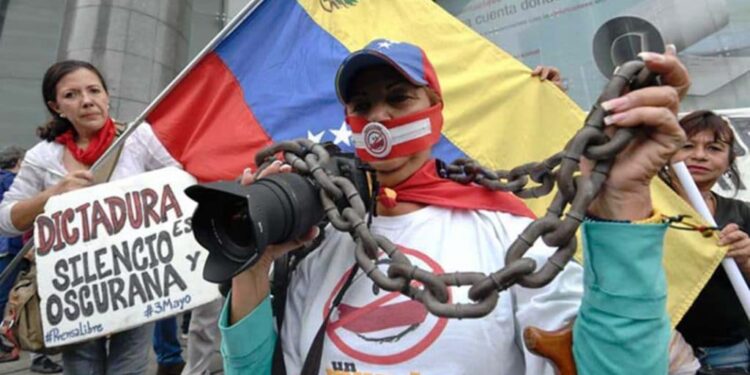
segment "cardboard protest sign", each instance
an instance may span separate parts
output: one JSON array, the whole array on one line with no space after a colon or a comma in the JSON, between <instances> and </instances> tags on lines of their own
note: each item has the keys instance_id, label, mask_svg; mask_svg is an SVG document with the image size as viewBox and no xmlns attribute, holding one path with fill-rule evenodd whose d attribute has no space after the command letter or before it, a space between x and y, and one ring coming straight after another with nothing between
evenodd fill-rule
<instances>
[{"instance_id":1,"label":"cardboard protest sign","mask_svg":"<svg viewBox=\"0 0 750 375\"><path fill-rule=\"evenodd\" d=\"M191 217L196 204L183 193L185 188L195 183L195 179L184 171L171 167L49 198L44 213L36 219L35 228L36 257L45 345L52 347L78 342L128 329L190 309L218 298L217 286L203 280L201 271L208 253L195 240L191 230Z\"/></svg>"}]
</instances>

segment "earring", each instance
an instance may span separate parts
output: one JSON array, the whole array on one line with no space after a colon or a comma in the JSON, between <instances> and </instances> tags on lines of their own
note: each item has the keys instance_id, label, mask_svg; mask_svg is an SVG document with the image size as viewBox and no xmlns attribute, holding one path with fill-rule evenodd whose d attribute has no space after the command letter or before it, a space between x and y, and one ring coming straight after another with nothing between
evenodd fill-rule
<instances>
[{"instance_id":1,"label":"earring","mask_svg":"<svg viewBox=\"0 0 750 375\"><path fill-rule=\"evenodd\" d=\"M65 115L62 113L60 113L59 116L61 118L65 118Z\"/></svg>"}]
</instances>

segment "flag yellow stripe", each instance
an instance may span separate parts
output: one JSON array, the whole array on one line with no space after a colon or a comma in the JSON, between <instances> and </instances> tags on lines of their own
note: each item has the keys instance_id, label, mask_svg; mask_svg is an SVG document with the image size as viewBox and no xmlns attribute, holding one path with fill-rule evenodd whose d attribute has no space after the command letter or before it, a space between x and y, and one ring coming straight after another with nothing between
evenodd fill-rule
<instances>
[{"instance_id":1,"label":"flag yellow stripe","mask_svg":"<svg viewBox=\"0 0 750 375\"><path fill-rule=\"evenodd\" d=\"M436 70L444 93L445 109L445 125L442 133L464 153L493 168L507 167L544 159L549 156L551 150L559 150L583 121L583 114L574 102L552 84L542 82L530 76L530 69L495 46L429 0L402 0L396 1L360 0L351 6L332 6L336 1L322 0L298 0L315 22L350 50L357 50L371 40L379 37L414 43L424 48ZM550 198L527 202L535 212L543 212Z\"/></svg>"},{"instance_id":2,"label":"flag yellow stripe","mask_svg":"<svg viewBox=\"0 0 750 375\"><path fill-rule=\"evenodd\" d=\"M669 229L665 238L664 261L668 285L668 295L667 308L674 327L687 311L725 255L726 249L718 246L718 232L707 238L697 231L690 231ZM702 225L707 225L688 203L683 200L664 183L658 179L651 186L652 197L655 207L665 215L670 216L685 214L690 216L687 220L691 223Z\"/></svg>"}]
</instances>

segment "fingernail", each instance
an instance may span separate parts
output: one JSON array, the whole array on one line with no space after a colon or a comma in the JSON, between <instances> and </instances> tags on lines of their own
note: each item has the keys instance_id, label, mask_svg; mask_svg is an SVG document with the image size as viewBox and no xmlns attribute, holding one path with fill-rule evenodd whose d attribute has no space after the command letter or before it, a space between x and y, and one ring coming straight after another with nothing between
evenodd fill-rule
<instances>
[{"instance_id":1,"label":"fingernail","mask_svg":"<svg viewBox=\"0 0 750 375\"><path fill-rule=\"evenodd\" d=\"M617 123L621 121L626 118L626 113L617 113L604 117L604 121L605 125L612 125Z\"/></svg>"},{"instance_id":2,"label":"fingernail","mask_svg":"<svg viewBox=\"0 0 750 375\"><path fill-rule=\"evenodd\" d=\"M602 108L609 112L616 110L626 109L627 105L629 104L630 100L627 96L615 98L601 103Z\"/></svg>"},{"instance_id":3,"label":"fingernail","mask_svg":"<svg viewBox=\"0 0 750 375\"><path fill-rule=\"evenodd\" d=\"M245 168L243 172L243 175L248 175L253 173L252 169L248 167L249 168Z\"/></svg>"},{"instance_id":4,"label":"fingernail","mask_svg":"<svg viewBox=\"0 0 750 375\"><path fill-rule=\"evenodd\" d=\"M673 44L667 44L666 47L666 51L670 52L671 54L676 55L677 53L677 49L675 45Z\"/></svg>"},{"instance_id":5,"label":"fingernail","mask_svg":"<svg viewBox=\"0 0 750 375\"><path fill-rule=\"evenodd\" d=\"M657 53L649 52L642 52L637 55L644 61L661 62L665 62L665 57L662 55Z\"/></svg>"}]
</instances>

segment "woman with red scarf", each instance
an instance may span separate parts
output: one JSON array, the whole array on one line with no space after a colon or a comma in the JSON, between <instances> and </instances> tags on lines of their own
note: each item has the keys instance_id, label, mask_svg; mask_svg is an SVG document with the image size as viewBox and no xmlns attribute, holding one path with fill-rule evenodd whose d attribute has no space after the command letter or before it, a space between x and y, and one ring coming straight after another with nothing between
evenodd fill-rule
<instances>
[{"instance_id":1,"label":"woman with red scarf","mask_svg":"<svg viewBox=\"0 0 750 375\"><path fill-rule=\"evenodd\" d=\"M115 140L117 128L109 113L109 93L103 77L95 67L83 61L68 60L54 64L47 70L42 83L43 99L52 119L37 131L42 141L29 150L11 189L7 192L0 206L0 235L18 235L31 228L37 215L41 214L48 199L53 196L91 185L94 178L89 169ZM117 333L111 336L65 347L63 351L64 370L66 374L145 374L153 329L152 323L126 331ZM111 174L112 181L168 166L179 166L158 141L149 125L143 123L126 140L119 158Z\"/></svg>"},{"instance_id":2,"label":"woman with red scarf","mask_svg":"<svg viewBox=\"0 0 750 375\"><path fill-rule=\"evenodd\" d=\"M650 70L661 74L666 85L635 90L622 97L601 104L608 112L604 121L610 129L642 125L650 131L617 157L603 189L589 208L583 232L587 270L570 261L550 284L535 290L517 285L499 294L499 302L489 315L476 319L445 319L430 315L422 305L398 293L384 291L353 267L355 245L348 234L327 228L319 247L300 261L288 286L282 327L274 330L269 296L269 270L275 258L315 237L315 229L293 242L268 246L257 261L232 279L232 289L220 319L225 374L265 374L284 365L287 373L468 374L554 374L554 369L540 357L531 354L521 343L521 332L529 325L550 329L561 328L567 320L577 315L573 349L580 374L667 374L669 323L665 310L666 284L661 267L661 242L666 226L652 206L648 183L685 139L674 114L690 82L686 71L671 51L666 55L647 53L642 56ZM380 39L349 55L341 64L334 82L358 156L375 170L381 188L370 232L390 238L414 264L433 272L478 271L487 274L504 266L507 248L531 220L529 210L513 196L470 185L462 185L440 177L440 164L431 155L431 149L440 139L444 101L435 70L422 49L410 43ZM554 251L538 241L526 254L541 265ZM241 183L250 183L269 174L291 170L277 161L257 176L245 172ZM466 288L450 288L449 302L471 303ZM380 256L376 265L383 270L391 263L387 256ZM599 277L593 272L604 266L608 277Z\"/></svg>"}]
</instances>

